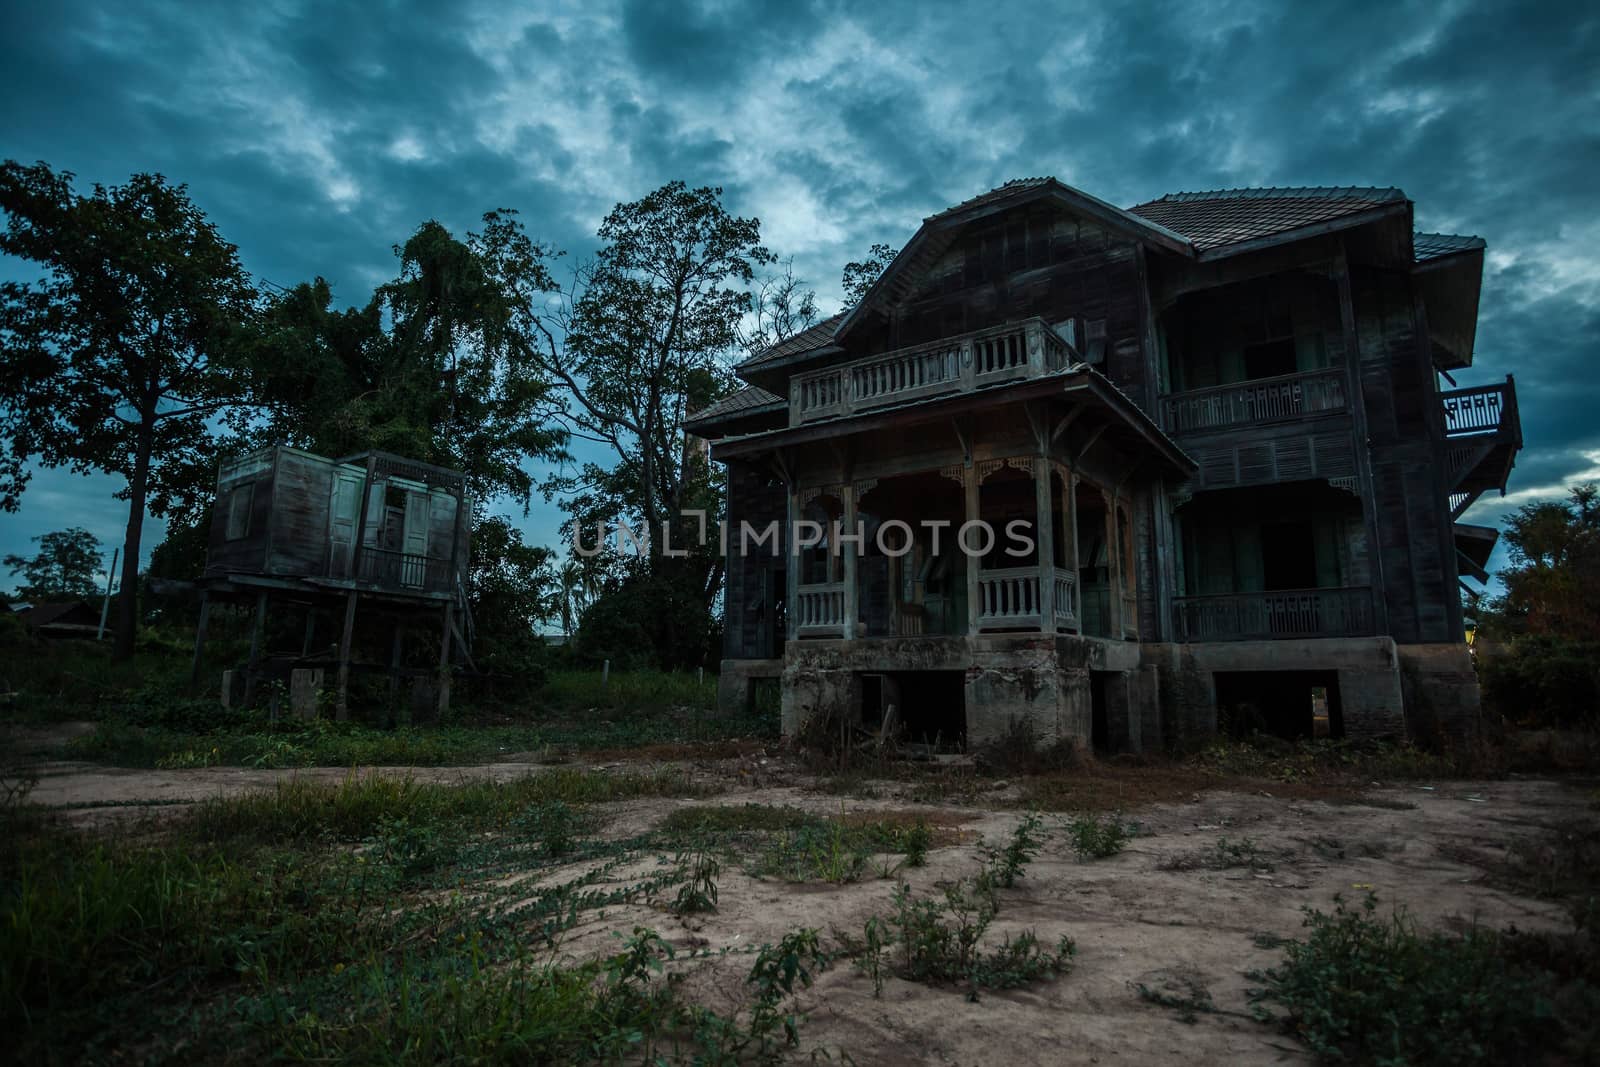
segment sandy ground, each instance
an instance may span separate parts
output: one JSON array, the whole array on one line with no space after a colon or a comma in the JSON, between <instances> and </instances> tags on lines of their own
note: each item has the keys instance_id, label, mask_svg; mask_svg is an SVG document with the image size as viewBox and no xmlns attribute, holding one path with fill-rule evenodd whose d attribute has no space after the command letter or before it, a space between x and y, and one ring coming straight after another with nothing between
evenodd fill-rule
<instances>
[{"instance_id":1,"label":"sandy ground","mask_svg":"<svg viewBox=\"0 0 1600 1067\"><path fill-rule=\"evenodd\" d=\"M1289 799L1258 792L1207 792L1186 803L1152 805L1129 813L1142 831L1124 852L1110 859L1080 863L1068 847L1061 816L1045 816L1051 838L1016 889L1002 891L1002 909L988 940L1031 928L1048 944L1065 932L1078 944L1075 967L1066 977L968 1003L962 990L930 988L890 978L876 999L870 981L841 960L799 1002L806 1015L800 1060L815 1047L860 1063L1270 1064L1311 1062L1292 1040L1248 1017L1247 972L1275 964L1282 952L1257 946L1256 934L1298 935L1304 906L1328 910L1336 893L1359 899L1370 886L1385 907L1403 905L1421 924L1448 929L1468 924L1564 929L1568 919L1559 904L1509 893L1470 859L1490 867L1518 837L1548 833L1559 824L1590 818L1590 784L1515 779L1369 790L1366 803ZM868 916L888 913L893 881L875 875L846 886L798 885L754 879L729 864L719 879L720 905L717 913L683 920L653 906L606 909L570 933L562 951L577 958L616 949L613 931L651 925L679 949L742 949L774 941L798 925L859 935ZM926 868L899 872L921 894L979 869L981 842L1002 843L1020 818L1018 812L917 805L891 798L870 800L819 795L800 784L757 786L730 769L727 792L709 801L645 800L609 805L608 834L629 835L650 828L674 807L695 803L786 804L829 813L919 810L960 825L964 843L935 849ZM292 776L336 781L349 772L341 769L136 771L73 763L45 763L32 799L92 821L160 810L149 802L180 802L262 786ZM715 1008L741 1001L747 954L686 966L688 995ZM1247 837L1273 861L1273 870L1163 870L1164 859L1213 849L1223 836L1234 842ZM1186 1025L1176 1011L1141 1000L1138 984L1181 993L1195 985L1209 991L1217 1010ZM499 763L480 767L382 771L443 781L540 773L537 763ZM767 782L799 782L796 774L770 774Z\"/></svg>"}]
</instances>

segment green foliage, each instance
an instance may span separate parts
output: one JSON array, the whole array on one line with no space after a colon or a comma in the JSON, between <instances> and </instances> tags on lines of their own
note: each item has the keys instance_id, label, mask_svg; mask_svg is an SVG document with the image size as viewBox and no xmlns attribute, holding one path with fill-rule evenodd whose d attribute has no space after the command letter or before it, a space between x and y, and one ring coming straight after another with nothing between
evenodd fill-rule
<instances>
[{"instance_id":1,"label":"green foliage","mask_svg":"<svg viewBox=\"0 0 1600 1067\"><path fill-rule=\"evenodd\" d=\"M906 865L913 868L923 867L926 863L927 853L932 841L932 835L925 821L919 818L906 834L904 840Z\"/></svg>"},{"instance_id":2,"label":"green foliage","mask_svg":"<svg viewBox=\"0 0 1600 1067\"><path fill-rule=\"evenodd\" d=\"M687 880L680 888L673 908L680 916L716 910L719 894L716 880L720 872L720 865L702 844L689 858Z\"/></svg>"},{"instance_id":3,"label":"green foliage","mask_svg":"<svg viewBox=\"0 0 1600 1067\"><path fill-rule=\"evenodd\" d=\"M992 886L1000 888L1012 888L1017 880L1023 876L1024 869L1036 856L1042 843L1039 833L1042 827L1042 819L1036 813L1028 813L1022 818L1005 847L997 851L991 851L984 876Z\"/></svg>"},{"instance_id":4,"label":"green foliage","mask_svg":"<svg viewBox=\"0 0 1600 1067\"><path fill-rule=\"evenodd\" d=\"M1370 893L1358 908L1336 897L1332 915L1306 908L1307 937L1287 944L1285 962L1259 976L1265 984L1255 995L1259 1002L1278 1002L1286 1011L1285 1024L1318 1055L1335 1062L1429 1065L1492 1064L1541 1060L1577 1034L1568 1028L1588 1026L1587 1016L1555 1011L1556 998L1578 997L1592 1009L1600 1000L1586 983L1560 991L1552 974L1520 957L1514 937L1474 928L1459 936L1422 932L1402 911L1380 919L1375 898ZM1272 1018L1263 1006L1257 1014Z\"/></svg>"},{"instance_id":5,"label":"green foliage","mask_svg":"<svg viewBox=\"0 0 1600 1067\"><path fill-rule=\"evenodd\" d=\"M476 628L473 656L480 669L493 676L488 690L499 700L520 700L543 683L547 673L548 656L543 639L535 632L535 625L549 618L555 610L555 576L548 547L525 545L521 532L502 518L489 518L477 523L472 534L470 587L471 609Z\"/></svg>"},{"instance_id":6,"label":"green foliage","mask_svg":"<svg viewBox=\"0 0 1600 1067\"><path fill-rule=\"evenodd\" d=\"M0 166L0 208L6 215L0 254L32 263L45 273L38 281L0 284L0 414L0 437L9 442L0 466L0 509L16 510L30 462L123 476L130 512L121 586L130 593L137 589L141 532L146 509L159 516L178 511L196 488L192 467L209 446L208 418L237 401L238 342L253 312L255 294L236 254L186 193L158 175L136 174L125 184L76 193L70 173L8 161ZM119 606L115 641L119 658L133 654L137 614L131 594Z\"/></svg>"},{"instance_id":7,"label":"green foliage","mask_svg":"<svg viewBox=\"0 0 1600 1067\"><path fill-rule=\"evenodd\" d=\"M1130 823L1124 823L1118 814L1106 816L1082 815L1068 823L1067 830L1074 851L1080 860L1104 859L1121 852L1134 835L1135 827Z\"/></svg>"},{"instance_id":8,"label":"green foliage","mask_svg":"<svg viewBox=\"0 0 1600 1067\"><path fill-rule=\"evenodd\" d=\"M98 592L101 561L100 541L84 528L74 527L67 530L48 533L32 539L41 546L33 558L12 554L4 557L4 564L14 574L20 573L23 578L16 591L16 598L35 604L56 601L93 598Z\"/></svg>"},{"instance_id":9,"label":"green foliage","mask_svg":"<svg viewBox=\"0 0 1600 1067\"><path fill-rule=\"evenodd\" d=\"M1554 633L1532 633L1515 636L1503 650L1482 654L1479 661L1484 702L1514 724L1526 728L1556 727L1600 732L1600 642L1578 639Z\"/></svg>"}]
</instances>

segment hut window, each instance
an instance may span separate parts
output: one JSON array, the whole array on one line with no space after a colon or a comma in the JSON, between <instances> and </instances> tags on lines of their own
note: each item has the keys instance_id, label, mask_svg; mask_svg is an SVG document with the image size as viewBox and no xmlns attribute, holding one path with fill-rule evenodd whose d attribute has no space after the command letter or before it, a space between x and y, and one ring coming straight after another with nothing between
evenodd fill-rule
<instances>
[{"instance_id":1,"label":"hut window","mask_svg":"<svg viewBox=\"0 0 1600 1067\"><path fill-rule=\"evenodd\" d=\"M240 540L248 536L254 484L248 482L232 489L228 494L227 507L226 541Z\"/></svg>"}]
</instances>

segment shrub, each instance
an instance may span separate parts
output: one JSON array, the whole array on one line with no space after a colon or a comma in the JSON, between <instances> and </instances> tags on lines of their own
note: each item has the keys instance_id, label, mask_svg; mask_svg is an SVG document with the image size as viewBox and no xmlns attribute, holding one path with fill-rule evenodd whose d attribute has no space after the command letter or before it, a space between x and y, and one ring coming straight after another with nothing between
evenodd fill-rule
<instances>
[{"instance_id":1,"label":"shrub","mask_svg":"<svg viewBox=\"0 0 1600 1067\"><path fill-rule=\"evenodd\" d=\"M1068 825L1068 831L1074 851L1080 860L1107 858L1120 852L1134 835L1132 824L1124 824L1117 814L1104 817L1085 815L1074 819Z\"/></svg>"},{"instance_id":2,"label":"shrub","mask_svg":"<svg viewBox=\"0 0 1600 1067\"><path fill-rule=\"evenodd\" d=\"M1431 1065L1530 1062L1533 1049L1551 1050L1562 1042L1561 1025L1552 1017L1553 977L1548 971L1525 965L1510 955L1504 935L1474 928L1459 936L1421 932L1403 912L1378 918L1376 898L1369 894L1358 908L1337 897L1332 915L1306 908L1307 938L1287 944L1285 962L1259 976L1266 985L1254 993L1259 1018L1272 1018L1261 1005L1272 1000L1287 1009L1287 1027L1320 1056L1340 1062Z\"/></svg>"}]
</instances>

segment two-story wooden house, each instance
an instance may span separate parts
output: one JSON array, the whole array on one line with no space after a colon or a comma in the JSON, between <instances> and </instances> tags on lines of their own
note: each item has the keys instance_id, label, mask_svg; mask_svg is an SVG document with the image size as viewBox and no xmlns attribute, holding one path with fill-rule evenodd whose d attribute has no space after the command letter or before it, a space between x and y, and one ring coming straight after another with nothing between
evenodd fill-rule
<instances>
[{"instance_id":1,"label":"two-story wooden house","mask_svg":"<svg viewBox=\"0 0 1600 1067\"><path fill-rule=\"evenodd\" d=\"M982 745L1023 724L1042 743L1064 740L1116 751L1193 743L1222 728L1359 736L1461 733L1477 720L1477 688L1463 634L1458 580L1482 573L1495 532L1456 521L1479 494L1504 487L1521 440L1512 381L1458 389L1450 375L1471 365L1485 244L1480 238L1414 233L1411 203L1399 189L1299 188L1176 194L1123 210L1050 178L1017 180L927 219L859 305L741 363L745 388L690 421L728 471L729 550L722 694L729 707L748 700L752 679L780 677L785 732L822 712L874 723L892 706L909 735L943 744ZM777 520L782 543L739 536Z\"/></svg>"}]
</instances>

